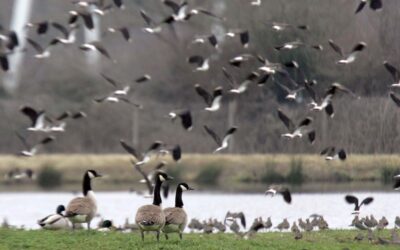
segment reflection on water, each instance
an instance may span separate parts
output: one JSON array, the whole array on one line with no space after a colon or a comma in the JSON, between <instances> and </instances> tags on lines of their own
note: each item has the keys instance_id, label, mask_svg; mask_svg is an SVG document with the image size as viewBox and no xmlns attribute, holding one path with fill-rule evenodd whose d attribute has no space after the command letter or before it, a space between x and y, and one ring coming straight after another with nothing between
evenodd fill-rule
<instances>
[{"instance_id":1,"label":"reflection on water","mask_svg":"<svg viewBox=\"0 0 400 250\"><path fill-rule=\"evenodd\" d=\"M291 222L300 218L305 218L314 213L323 215L328 222L330 227L339 229L348 228L353 217L351 214L353 207L344 202L344 193L314 194L293 194L293 201L291 205L284 203L282 197L266 197L262 194L233 194L199 193L185 193L183 198L189 218L207 219L211 217L222 220L227 211L243 211L247 218L249 225L255 217L261 216L266 219L270 215L275 226L285 218ZM26 228L39 228L36 224L37 219L41 218L53 212L58 204L66 204L75 196L70 193L0 193L0 219L6 217L10 224L18 226L25 225ZM136 210L140 205L151 203L150 199L126 192L100 192L96 194L98 205L98 211L103 218L113 220L116 225L123 224L126 218L133 222ZM390 221L389 227L394 227L394 218L400 214L400 194L393 192L389 193L355 193L360 199L372 195L375 199L371 205L363 207L361 216L372 214L377 218L384 216ZM168 199L163 201L163 207L174 206L174 196L170 195ZM91 224L96 225L99 217Z\"/></svg>"}]
</instances>

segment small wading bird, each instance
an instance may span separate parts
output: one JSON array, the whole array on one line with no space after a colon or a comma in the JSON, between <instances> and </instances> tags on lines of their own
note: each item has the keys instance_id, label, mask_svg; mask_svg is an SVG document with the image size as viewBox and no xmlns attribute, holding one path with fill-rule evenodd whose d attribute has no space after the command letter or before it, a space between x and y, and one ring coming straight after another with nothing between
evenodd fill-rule
<instances>
[{"instance_id":1,"label":"small wading bird","mask_svg":"<svg viewBox=\"0 0 400 250\"><path fill-rule=\"evenodd\" d=\"M353 63L356 59L359 53L365 49L367 45L365 42L360 42L354 46L354 47L351 52L347 55L345 55L341 47L334 42L333 40L329 40L329 44L334 51L340 55L343 58L336 62L338 64L348 64Z\"/></svg>"},{"instance_id":2,"label":"small wading bird","mask_svg":"<svg viewBox=\"0 0 400 250\"><path fill-rule=\"evenodd\" d=\"M354 212L351 214L358 214L360 213L360 209L362 206L363 205L368 205L374 201L373 197L368 197L361 201L363 202L359 203L359 201L357 197L350 195L346 195L345 198L346 202L350 204L354 204L355 208L354 207Z\"/></svg>"},{"instance_id":3,"label":"small wading bird","mask_svg":"<svg viewBox=\"0 0 400 250\"><path fill-rule=\"evenodd\" d=\"M265 195L270 195L273 197L277 193L282 195L285 202L289 204L290 204L292 200L290 190L286 187L276 185L272 185L265 191Z\"/></svg>"},{"instance_id":4,"label":"small wading bird","mask_svg":"<svg viewBox=\"0 0 400 250\"><path fill-rule=\"evenodd\" d=\"M215 141L218 146L218 148L214 150L213 154L214 153L216 153L229 147L229 142L232 137L232 135L236 132L237 128L238 127L231 127L225 134L222 140L221 139L215 132L206 126L204 126L204 128L208 135Z\"/></svg>"},{"instance_id":5,"label":"small wading bird","mask_svg":"<svg viewBox=\"0 0 400 250\"><path fill-rule=\"evenodd\" d=\"M315 130L311 130L309 127L311 124L313 120L311 117L307 117L303 120L300 122L298 126L295 126L292 120L285 115L282 111L278 109L278 116L281 121L282 121L289 131L289 133L282 134L281 136L284 137L292 139L297 137L302 138L306 133L311 144L313 144L315 140Z\"/></svg>"}]
</instances>

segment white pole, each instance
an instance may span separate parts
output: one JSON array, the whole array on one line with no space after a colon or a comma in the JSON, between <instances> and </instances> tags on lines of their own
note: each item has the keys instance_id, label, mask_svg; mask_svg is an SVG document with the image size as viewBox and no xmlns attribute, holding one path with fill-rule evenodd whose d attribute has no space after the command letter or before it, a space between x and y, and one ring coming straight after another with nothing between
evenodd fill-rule
<instances>
[{"instance_id":1,"label":"white pole","mask_svg":"<svg viewBox=\"0 0 400 250\"><path fill-rule=\"evenodd\" d=\"M31 8L34 0L15 0L13 9L12 18L10 26L10 30L12 30L16 32L19 39L19 46L14 53L8 56L10 68L8 72L4 76L3 80L4 84L4 88L7 92L11 93L15 93L18 86L21 74L20 69L24 54L21 50L21 48L24 48L26 43L26 31L25 26L29 21L31 13Z\"/></svg>"},{"instance_id":2,"label":"white pole","mask_svg":"<svg viewBox=\"0 0 400 250\"><path fill-rule=\"evenodd\" d=\"M95 27L91 30L85 27L85 33L84 31L85 38L85 42L87 43L95 41L100 41L100 19L98 15L96 14L92 14L93 22ZM86 57L87 63L91 69L95 72L99 72L101 70L100 66L100 55L98 51L89 51L87 52L86 53ZM92 5L91 10L95 9Z\"/></svg>"}]
</instances>

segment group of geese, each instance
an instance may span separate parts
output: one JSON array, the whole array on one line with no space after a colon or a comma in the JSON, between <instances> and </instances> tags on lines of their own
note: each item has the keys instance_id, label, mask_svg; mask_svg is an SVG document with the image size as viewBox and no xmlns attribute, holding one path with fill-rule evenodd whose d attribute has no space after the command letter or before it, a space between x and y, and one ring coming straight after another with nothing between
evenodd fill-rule
<instances>
[{"instance_id":1,"label":"group of geese","mask_svg":"<svg viewBox=\"0 0 400 250\"><path fill-rule=\"evenodd\" d=\"M155 231L158 241L161 231L165 234L166 239L168 239L168 234L177 233L182 240L182 235L187 223L187 214L183 208L184 204L182 198L182 192L194 189L185 183L179 183L176 189L175 206L162 209L161 187L162 183L174 178L162 171L157 171L154 176L155 186L154 184L153 204L141 206L136 212L135 221L137 227L141 234L142 240L144 240L144 232ZM71 200L68 204L66 208L62 205L58 206L55 214L49 215L38 221L39 226L45 229L65 229L70 228L75 229L77 225L86 223L88 231L91 227L91 222L97 213L97 202L93 191L92 190L91 183L94 178L103 177L94 170L87 170L83 177L83 197L78 197ZM103 221L104 227L111 227L112 225L109 220Z\"/></svg>"}]
</instances>

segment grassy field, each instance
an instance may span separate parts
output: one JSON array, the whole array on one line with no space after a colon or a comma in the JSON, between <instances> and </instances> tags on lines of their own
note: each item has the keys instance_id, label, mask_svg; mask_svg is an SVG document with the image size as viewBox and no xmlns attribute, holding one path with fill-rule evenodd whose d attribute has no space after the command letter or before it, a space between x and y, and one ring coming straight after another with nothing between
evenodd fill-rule
<instances>
[{"instance_id":1,"label":"grassy field","mask_svg":"<svg viewBox=\"0 0 400 250\"><path fill-rule=\"evenodd\" d=\"M353 183L362 183L366 187L374 187L383 183L389 184L388 190L394 173L400 173L400 155L349 155L345 162L336 161L328 162L318 155L284 155L280 154L274 155L230 155L226 154L216 155L186 154L178 164L171 162L170 157L156 158L144 168L150 171L160 160L165 160L169 163L166 169L178 180L184 180L190 182L196 182L200 184L211 184L228 191L230 187L234 186L236 190L246 191L250 183L253 191L255 184L264 187L266 183L277 182L287 182L297 184L306 184L303 191L308 191L308 186L312 191L312 186L316 184L324 185L323 189L329 189L329 185L338 183L355 187ZM52 167L62 173L64 186L80 186L82 173L87 169L95 169L109 176L99 183L98 189L109 189L113 187L120 190L121 185L130 186L141 178L131 165L129 155L124 155L39 155L33 158L23 158L7 155L0 156L0 175L3 175L12 168L31 168L38 172L45 167ZM19 184L19 188L24 187Z\"/></svg>"},{"instance_id":2,"label":"grassy field","mask_svg":"<svg viewBox=\"0 0 400 250\"><path fill-rule=\"evenodd\" d=\"M30 249L52 250L59 249L94 249L98 250L107 249L194 249L272 249L276 250L280 249L285 250L289 249L293 250L298 249L339 250L349 249L354 250L383 249L387 250L392 249L399 249L399 245L382 245L364 240L356 243L353 239L358 232L356 231L332 231L305 233L303 239L296 241L291 233L261 233L248 240L241 239L232 234L215 234L211 235L193 234L185 234L183 241L180 241L176 235L170 236L170 240L166 241L163 237L158 244L154 235L146 235L145 242L142 242L138 234L134 233L126 234L115 232L102 233L94 231L64 232L40 231L20 231L0 229L0 250L11 249L9 250ZM382 237L389 238L389 232L385 231L378 234Z\"/></svg>"}]
</instances>

